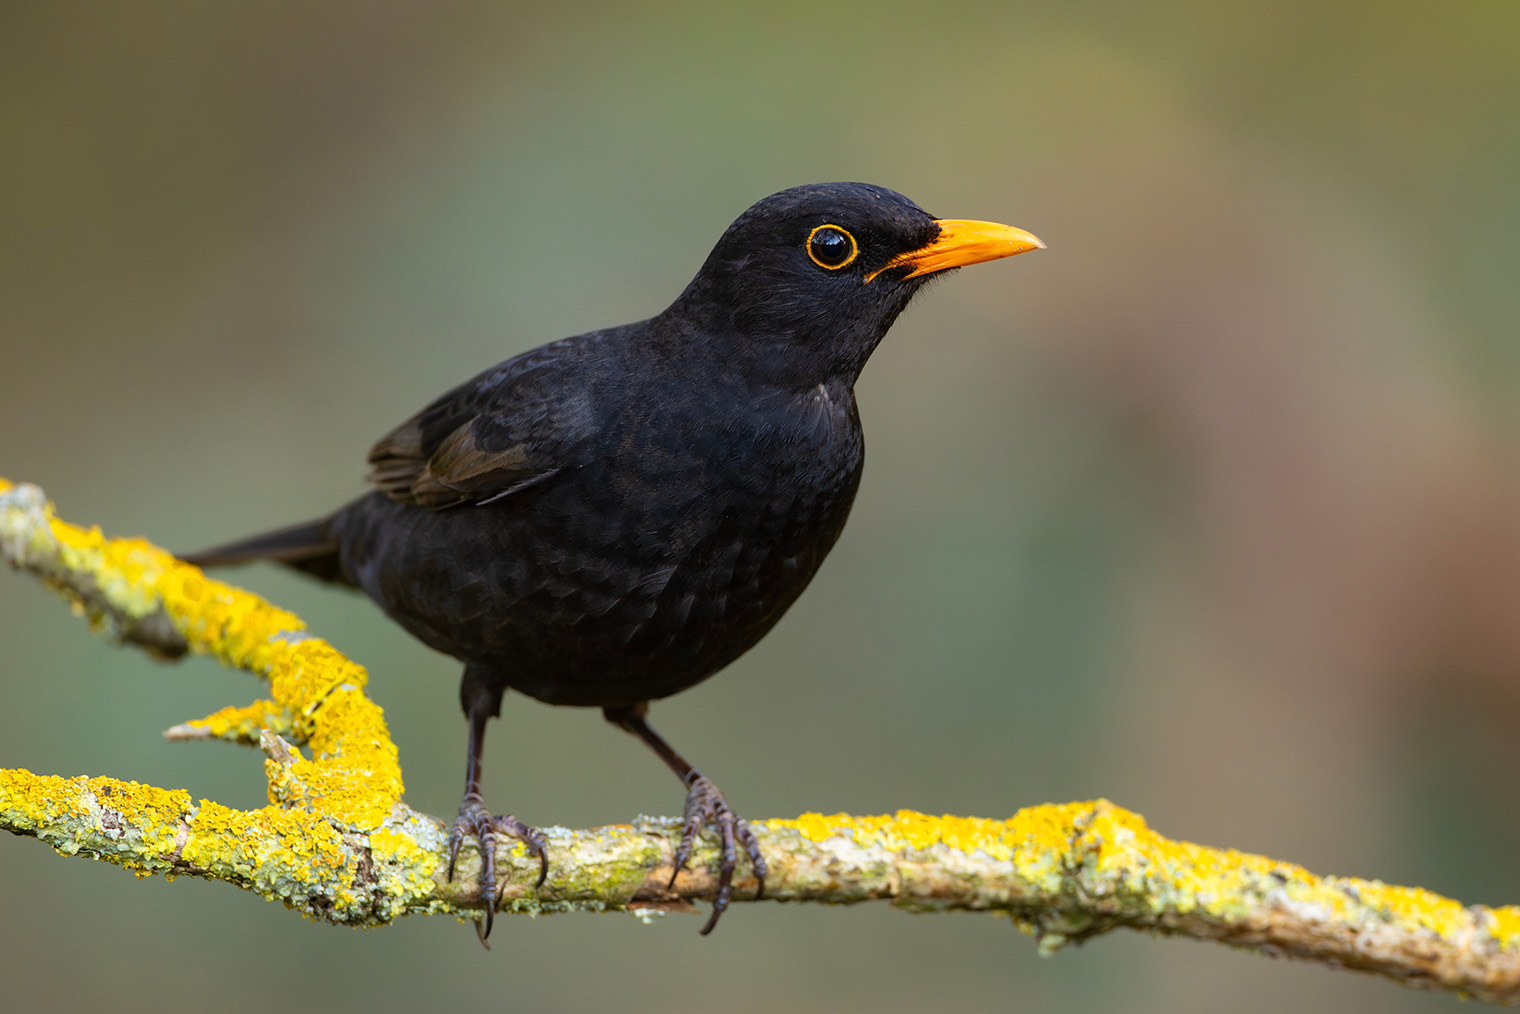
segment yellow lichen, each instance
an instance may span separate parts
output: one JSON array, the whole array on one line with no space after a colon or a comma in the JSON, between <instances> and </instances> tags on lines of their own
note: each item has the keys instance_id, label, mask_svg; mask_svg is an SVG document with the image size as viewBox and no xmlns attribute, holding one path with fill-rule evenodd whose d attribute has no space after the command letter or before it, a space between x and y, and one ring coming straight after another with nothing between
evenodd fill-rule
<instances>
[{"instance_id":1,"label":"yellow lichen","mask_svg":"<svg viewBox=\"0 0 1520 1014\"><path fill-rule=\"evenodd\" d=\"M1505 906L1488 911L1490 930L1500 947L1509 950L1520 950L1520 906Z\"/></svg>"},{"instance_id":2,"label":"yellow lichen","mask_svg":"<svg viewBox=\"0 0 1520 1014\"><path fill-rule=\"evenodd\" d=\"M1072 870L1088 869L1094 878L1084 890L1107 894L1117 890L1144 902L1151 911L1200 912L1222 920L1240 916L1276 894L1350 925L1369 913L1388 922L1454 939L1472 925L1471 913L1463 905L1424 890L1351 879L1317 877L1300 867L1251 854L1170 840L1151 830L1141 816L1102 800L1027 808L1005 821L947 816L935 817L910 811L880 816L803 814L795 820L768 820L766 827L794 830L811 843L844 837L859 846L899 852L939 847L1011 861L1020 879L1041 890L1056 892ZM1494 910L1487 920L1499 945L1520 949L1520 907Z\"/></svg>"},{"instance_id":3,"label":"yellow lichen","mask_svg":"<svg viewBox=\"0 0 1520 1014\"><path fill-rule=\"evenodd\" d=\"M6 556L39 573L101 627L124 630L161 610L192 650L267 678L270 697L170 730L176 738L201 735L263 745L271 805L243 811L205 800L193 806L189 794L106 778L60 778L0 769L0 825L41 838L64 853L85 852L145 875L191 873L235 882L317 918L356 923L384 922L408 911L452 910L462 901L441 883L445 830L404 805L401 766L381 709L364 694L368 673L325 641L305 634L300 619L247 592L216 581L140 539L118 539L58 520L31 490L4 503L0 523ZM1520 908L1469 908L1421 889L1314 875L1299 867L1258 856L1165 839L1131 811L1100 800L1026 808L1004 821L903 811L876 816L804 814L794 820L756 822L768 847L801 840L826 846L828 855L857 856L843 865L881 879L828 897L848 901L894 893L898 903L924 907L1004 908L1041 937L1042 950L1119 923L1176 931L1180 922L1218 926L1227 940L1246 919L1253 928L1286 914L1335 942L1324 951L1337 961L1349 960L1337 947L1372 926L1489 955L1520 951ZM524 911L566 905L599 908L627 903L669 854L643 829L620 827L565 834L559 855L590 849L598 858L562 872L555 900L508 894ZM511 862L533 865L521 843L513 844ZM838 872L830 869L824 890L839 892ZM16 489L0 477L0 495Z\"/></svg>"},{"instance_id":4,"label":"yellow lichen","mask_svg":"<svg viewBox=\"0 0 1520 1014\"><path fill-rule=\"evenodd\" d=\"M1465 929L1470 924L1470 917L1465 906L1421 888L1391 886L1380 882L1343 879L1336 881L1343 891L1353 894L1360 903L1386 914L1388 918L1410 925L1416 925L1448 938Z\"/></svg>"},{"instance_id":5,"label":"yellow lichen","mask_svg":"<svg viewBox=\"0 0 1520 1014\"><path fill-rule=\"evenodd\" d=\"M205 718L185 722L181 729L188 731L193 730L211 738L254 744L259 741L259 732L265 729L279 733L288 732L291 725L289 713L273 701L261 699L244 706L231 706L222 709ZM184 738L184 733L176 738Z\"/></svg>"},{"instance_id":6,"label":"yellow lichen","mask_svg":"<svg viewBox=\"0 0 1520 1014\"><path fill-rule=\"evenodd\" d=\"M302 620L254 595L215 580L141 539L109 539L97 528L84 528L56 519L47 504L45 531L30 530L29 539L42 539L27 558L55 555L62 572L86 576L114 611L141 618L161 608L192 650L269 678L271 699L221 711L184 728L256 743L261 730L288 732L311 745L311 759L295 756L289 764L269 762L271 807L243 812L204 801L188 825L177 861L195 868L229 874L269 896L291 897L277 882L319 884L354 861L339 828L358 834L376 833L403 796L401 769L380 708L363 695L368 673L321 639L304 636ZM41 826L91 820L92 781L47 779L24 772L2 772L0 804L12 826ZM104 840L89 838L96 850L108 849L117 825L175 829L148 851L171 849L182 818L191 811L188 794L98 780L108 799ZM332 900L339 910L361 904L363 895L340 886ZM408 882L417 893L427 892L429 880L426 876ZM427 868L415 855L407 856L414 867ZM136 813L150 804L162 812ZM0 479L0 492L13 488Z\"/></svg>"},{"instance_id":7,"label":"yellow lichen","mask_svg":"<svg viewBox=\"0 0 1520 1014\"><path fill-rule=\"evenodd\" d=\"M997 860L1015 859L1018 851L1040 852L1055 849L1064 851L1069 844L1076 815L1092 811L1094 803L1078 803L1028 808L1005 820L945 815L937 817L909 810L900 810L891 815L868 816L804 814L794 820L775 819L767 822L768 827L793 829L812 842L820 842L841 834L863 846L878 846L893 850L920 849L941 845L967 853L980 853Z\"/></svg>"}]
</instances>

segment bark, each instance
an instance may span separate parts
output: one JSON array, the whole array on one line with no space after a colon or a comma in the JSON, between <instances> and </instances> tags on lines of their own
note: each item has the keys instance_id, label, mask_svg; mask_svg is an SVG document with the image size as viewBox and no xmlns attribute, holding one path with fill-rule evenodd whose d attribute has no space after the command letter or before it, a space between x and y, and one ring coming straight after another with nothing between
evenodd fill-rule
<instances>
[{"instance_id":1,"label":"bark","mask_svg":"<svg viewBox=\"0 0 1520 1014\"><path fill-rule=\"evenodd\" d=\"M455 880L447 879L446 824L405 805L400 763L380 709L365 693L366 670L306 631L300 619L136 539L111 539L56 519L39 489L0 481L0 555L45 580L105 635L167 657L203 653L267 679L269 698L176 726L165 734L176 739L222 739L262 748L271 802L258 810L238 810L176 791L103 777L59 778L0 768L0 828L42 839L62 854L91 856L146 874L189 875L226 881L333 924L378 925L411 913L477 914L471 893L480 857L467 845ZM1000 913L1036 937L1042 953L1121 927L1189 937L1371 972L1410 986L1446 989L1496 1003L1520 999L1520 908L1469 906L1414 888L1312 874L1288 862L1165 839L1132 812L1102 800L1025 808L1006 820L925 815L906 811L875 817L812 814L752 823L768 864L767 900L837 904L881 900L912 911L972 910ZM514 842L499 847L503 912L622 910L644 917L689 909L715 889L717 848L706 842L672 887L669 882L679 820L651 820L585 830L543 828L551 859L547 883L533 890L538 863ZM734 901L753 900L757 884L742 867Z\"/></svg>"}]
</instances>

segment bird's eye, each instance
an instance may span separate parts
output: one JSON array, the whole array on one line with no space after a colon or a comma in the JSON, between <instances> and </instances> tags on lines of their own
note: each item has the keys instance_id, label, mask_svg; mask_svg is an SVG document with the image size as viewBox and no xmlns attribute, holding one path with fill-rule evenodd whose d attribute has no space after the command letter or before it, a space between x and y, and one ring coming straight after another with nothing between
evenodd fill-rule
<instances>
[{"instance_id":1,"label":"bird's eye","mask_svg":"<svg viewBox=\"0 0 1520 1014\"><path fill-rule=\"evenodd\" d=\"M810 258L819 266L828 270L838 270L852 263L858 255L858 246L853 236L847 231L836 225L826 224L814 228L810 234L807 243L807 251Z\"/></svg>"}]
</instances>

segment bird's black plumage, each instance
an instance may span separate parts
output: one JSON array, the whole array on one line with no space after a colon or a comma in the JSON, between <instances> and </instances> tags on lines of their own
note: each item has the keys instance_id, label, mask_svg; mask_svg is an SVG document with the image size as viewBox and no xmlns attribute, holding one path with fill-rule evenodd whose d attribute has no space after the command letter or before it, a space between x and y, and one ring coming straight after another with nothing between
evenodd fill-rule
<instances>
[{"instance_id":1,"label":"bird's black plumage","mask_svg":"<svg viewBox=\"0 0 1520 1014\"><path fill-rule=\"evenodd\" d=\"M860 479L864 442L852 387L871 352L932 271L1032 249L1039 241L1016 230L965 238L984 224L937 220L897 192L857 182L796 187L760 201L729 226L687 289L662 313L645 321L564 339L513 357L448 392L380 440L370 453L374 491L324 519L186 558L205 565L268 557L362 589L410 633L466 663L460 696L472 727L466 796L453 839L482 838L487 929L496 887L488 852L498 832L521 837L544 858L536 833L513 818L491 817L479 797L478 761L483 728L509 687L551 704L603 707L609 719L645 739L689 785L688 823L677 872L704 822L717 826L725 852L713 921L727 904L737 843L747 847L762 891L765 865L746 826L712 785L665 744L643 720L648 701L671 695L708 677L754 645L804 590L843 528Z\"/></svg>"}]
</instances>

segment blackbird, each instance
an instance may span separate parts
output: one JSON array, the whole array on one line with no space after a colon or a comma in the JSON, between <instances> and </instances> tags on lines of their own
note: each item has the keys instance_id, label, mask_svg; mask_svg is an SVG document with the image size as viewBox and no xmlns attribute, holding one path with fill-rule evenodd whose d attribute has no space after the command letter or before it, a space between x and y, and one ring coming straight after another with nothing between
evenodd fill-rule
<instances>
[{"instance_id":1,"label":"blackbird","mask_svg":"<svg viewBox=\"0 0 1520 1014\"><path fill-rule=\"evenodd\" d=\"M542 836L514 816L493 816L482 799L480 771L484 730L510 687L549 704L601 707L607 720L642 739L688 787L671 884L688 861L697 835L710 826L721 842L720 874L705 935L728 906L740 845L746 850L761 896L767 868L751 830L716 788L647 724L648 704L705 680L757 643L803 591L842 531L860 480L864 442L853 387L866 361L901 311L934 273L1044 247L1034 235L1002 224L935 218L895 191L858 182L788 188L753 205L726 230L690 284L665 311L647 320L555 341L508 359L444 394L377 442L368 456L374 490L324 518L183 557L202 567L269 559L365 592L413 636L465 663L459 694L469 727L464 796L449 838L450 879L463 841L479 842L483 941L499 898L493 852L499 836L517 838L539 859L539 886L549 869Z\"/></svg>"}]
</instances>

